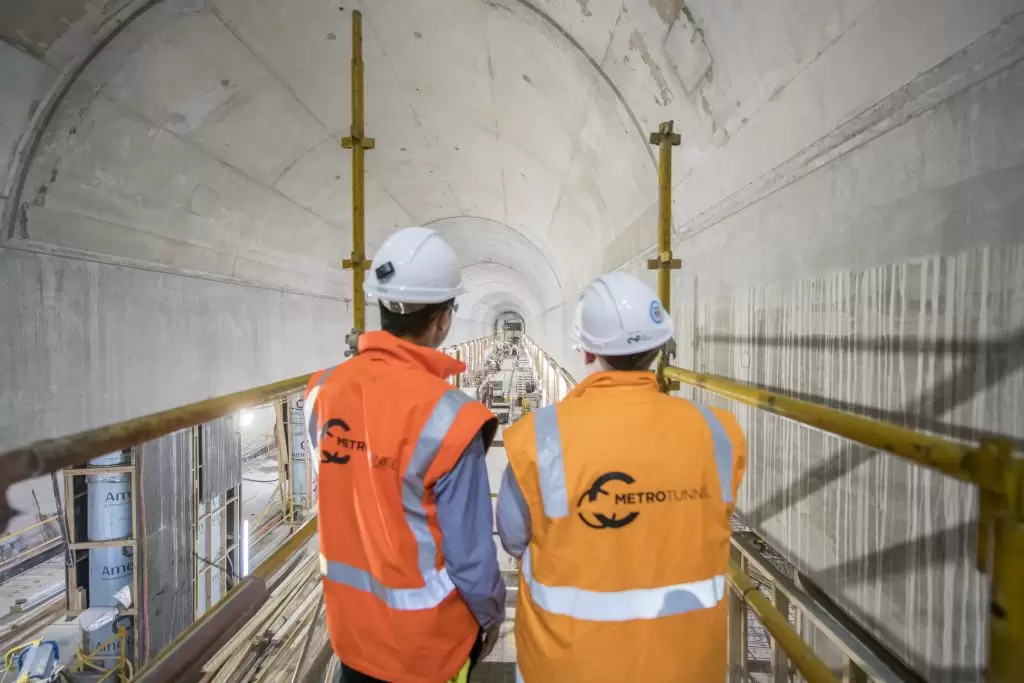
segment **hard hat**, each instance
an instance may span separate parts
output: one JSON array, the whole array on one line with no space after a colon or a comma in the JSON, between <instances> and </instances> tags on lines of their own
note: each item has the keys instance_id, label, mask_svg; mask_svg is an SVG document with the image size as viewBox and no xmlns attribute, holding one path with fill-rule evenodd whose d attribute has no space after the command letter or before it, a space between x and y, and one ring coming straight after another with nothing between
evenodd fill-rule
<instances>
[{"instance_id":1,"label":"hard hat","mask_svg":"<svg viewBox=\"0 0 1024 683\"><path fill-rule=\"evenodd\" d=\"M582 350L601 356L616 356L636 354L655 349L667 343L673 335L673 322L653 291L636 277L619 271L599 277L585 288L576 307L573 326L573 335Z\"/></svg>"},{"instance_id":2,"label":"hard hat","mask_svg":"<svg viewBox=\"0 0 1024 683\"><path fill-rule=\"evenodd\" d=\"M464 293L459 263L455 252L435 230L416 226L403 229L390 236L378 250L374 257L363 286L364 292L371 297L377 297L391 310L398 312L408 312L408 307L403 304L430 304L444 302Z\"/></svg>"}]
</instances>

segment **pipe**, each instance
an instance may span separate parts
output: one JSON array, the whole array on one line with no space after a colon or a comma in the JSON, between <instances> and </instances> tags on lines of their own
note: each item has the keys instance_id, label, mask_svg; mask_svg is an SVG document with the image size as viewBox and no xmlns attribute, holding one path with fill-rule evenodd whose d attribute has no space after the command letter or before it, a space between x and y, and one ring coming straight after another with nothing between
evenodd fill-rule
<instances>
[{"instance_id":1,"label":"pipe","mask_svg":"<svg viewBox=\"0 0 1024 683\"><path fill-rule=\"evenodd\" d=\"M743 600L757 616L764 627L787 653L791 661L808 683L840 683L838 679L801 638L789 623L788 618L784 616L761 594L759 589L749 580L745 574L734 562L730 561L727 575L729 583L739 592Z\"/></svg>"}]
</instances>

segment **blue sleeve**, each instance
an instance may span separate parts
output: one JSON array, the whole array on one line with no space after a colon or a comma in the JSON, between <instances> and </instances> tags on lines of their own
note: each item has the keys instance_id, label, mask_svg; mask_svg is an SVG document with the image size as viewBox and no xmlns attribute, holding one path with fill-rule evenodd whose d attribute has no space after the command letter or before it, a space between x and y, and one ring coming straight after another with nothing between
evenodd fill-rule
<instances>
[{"instance_id":1,"label":"blue sleeve","mask_svg":"<svg viewBox=\"0 0 1024 683\"><path fill-rule=\"evenodd\" d=\"M510 466L504 470L499 491L497 503L497 530L503 546L508 553L517 558L522 558L528 545L531 534L531 526L528 508L520 488Z\"/></svg>"},{"instance_id":2,"label":"blue sleeve","mask_svg":"<svg viewBox=\"0 0 1024 683\"><path fill-rule=\"evenodd\" d=\"M442 548L449 576L470 608L480 626L486 630L504 621L506 589L497 563L497 552L492 535L493 518L489 484L482 438L478 433L453 469L438 480L434 487L438 520L442 537Z\"/></svg>"}]
</instances>

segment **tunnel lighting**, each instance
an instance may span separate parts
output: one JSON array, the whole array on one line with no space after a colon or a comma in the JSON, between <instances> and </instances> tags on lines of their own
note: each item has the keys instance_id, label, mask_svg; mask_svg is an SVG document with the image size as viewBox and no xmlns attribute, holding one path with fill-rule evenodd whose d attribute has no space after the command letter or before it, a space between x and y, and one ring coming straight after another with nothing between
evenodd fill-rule
<instances>
[{"instance_id":1,"label":"tunnel lighting","mask_svg":"<svg viewBox=\"0 0 1024 683\"><path fill-rule=\"evenodd\" d=\"M244 577L249 574L249 520L243 520L242 525L241 563L241 576Z\"/></svg>"},{"instance_id":2,"label":"tunnel lighting","mask_svg":"<svg viewBox=\"0 0 1024 683\"><path fill-rule=\"evenodd\" d=\"M240 414L240 423L242 427L248 427L253 422L254 418L253 413L248 410L243 410Z\"/></svg>"}]
</instances>

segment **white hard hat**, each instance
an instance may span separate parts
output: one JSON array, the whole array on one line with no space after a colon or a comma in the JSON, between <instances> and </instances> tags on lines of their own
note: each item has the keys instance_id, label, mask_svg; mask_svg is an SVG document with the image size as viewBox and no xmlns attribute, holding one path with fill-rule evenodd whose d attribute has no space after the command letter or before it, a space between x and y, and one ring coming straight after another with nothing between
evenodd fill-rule
<instances>
[{"instance_id":1,"label":"white hard hat","mask_svg":"<svg viewBox=\"0 0 1024 683\"><path fill-rule=\"evenodd\" d=\"M582 350L601 356L614 356L629 355L653 350L667 343L673 335L672 320L653 291L636 277L619 271L599 277L585 288L576 307L573 326L573 335Z\"/></svg>"},{"instance_id":2,"label":"white hard hat","mask_svg":"<svg viewBox=\"0 0 1024 683\"><path fill-rule=\"evenodd\" d=\"M459 263L456 254L437 232L428 228L416 226L403 229L390 236L378 250L373 259L371 268L367 273L363 288L367 295L378 298L390 309L400 313L405 307L400 304L430 304L444 302L464 293Z\"/></svg>"}]
</instances>

